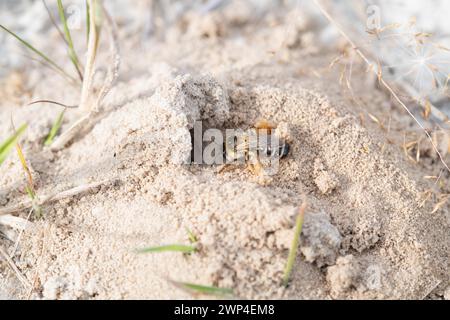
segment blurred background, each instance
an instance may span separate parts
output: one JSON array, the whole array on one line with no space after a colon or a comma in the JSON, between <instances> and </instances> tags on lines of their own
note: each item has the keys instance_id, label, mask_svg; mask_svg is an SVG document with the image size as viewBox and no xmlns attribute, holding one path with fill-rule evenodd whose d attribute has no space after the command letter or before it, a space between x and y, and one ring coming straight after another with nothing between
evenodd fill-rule
<instances>
[{"instance_id":1,"label":"blurred background","mask_svg":"<svg viewBox=\"0 0 450 320\"><path fill-rule=\"evenodd\" d=\"M380 66L383 76L399 85L414 99L423 102L430 101L443 112L450 116L449 93L448 86L450 70L450 20L447 16L450 12L450 1L440 0L424 1L418 0L323 0L319 2L328 10L335 21L350 35L357 46L366 52L374 63ZM167 41L170 36L170 27L182 21L183 16L195 14L200 17L213 12L232 10L249 15L256 21L276 12L285 16L286 23L294 26L298 23L297 16L308 16L312 22L309 27L318 35L319 44L325 48L339 50L339 33L321 14L313 0L183 0L109 0L104 2L119 27L120 37L124 47L138 44L143 50L157 41ZM40 47L49 48L53 51L64 50L53 45L56 38L48 35L53 27L42 0L1 0L0 5L0 24L4 25L32 43L39 43ZM0 32L0 76L7 74L12 68L23 68L29 60L29 55L18 42L5 32ZM85 0L64 1L70 29L82 31L86 22ZM47 0L46 5L54 17L58 18L56 2Z\"/></svg>"}]
</instances>

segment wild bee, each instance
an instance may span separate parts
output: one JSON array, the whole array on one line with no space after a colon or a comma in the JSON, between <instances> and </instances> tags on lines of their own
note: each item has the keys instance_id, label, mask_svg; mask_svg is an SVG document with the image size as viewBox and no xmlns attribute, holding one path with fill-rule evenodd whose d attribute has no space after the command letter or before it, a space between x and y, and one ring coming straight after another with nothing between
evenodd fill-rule
<instances>
[{"instance_id":1,"label":"wild bee","mask_svg":"<svg viewBox=\"0 0 450 320\"><path fill-rule=\"evenodd\" d=\"M224 147L225 158L228 164L233 163L245 163L247 167L254 175L263 176L271 175L278 170L278 161L288 156L291 148L288 142L277 134L276 127L266 120L260 120L255 124L254 128L249 130L239 135L226 136Z\"/></svg>"}]
</instances>

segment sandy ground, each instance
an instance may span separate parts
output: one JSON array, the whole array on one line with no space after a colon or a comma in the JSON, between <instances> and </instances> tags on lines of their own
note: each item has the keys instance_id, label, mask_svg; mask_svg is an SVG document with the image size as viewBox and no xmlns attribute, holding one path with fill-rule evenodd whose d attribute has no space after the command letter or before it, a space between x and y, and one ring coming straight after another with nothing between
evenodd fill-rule
<instances>
[{"instance_id":1,"label":"sandy ground","mask_svg":"<svg viewBox=\"0 0 450 320\"><path fill-rule=\"evenodd\" d=\"M19 280L6 261L0 259L0 298L68 299L171 299L199 297L174 286L170 280L232 288L237 298L328 299L449 299L450 224L449 205L443 200L450 191L449 177L423 133L417 129L412 119L379 88L376 80L366 74L365 66L355 63L350 86L340 83L341 65L328 67L337 54L335 50L325 49L315 41L314 24L299 12L276 11L253 20L251 8L238 1L235 5L223 11L201 16L191 13L160 36L146 43L121 33L123 65L119 82L107 97L104 112L94 126L61 151L55 153L41 145L60 109L52 105L20 106L33 99L46 98L70 104L78 99L78 89L67 85L55 74L42 68L12 71L2 79L0 113L2 139L8 135L11 114L16 124L27 121L30 126L22 141L29 164L32 169L38 195L45 195L92 183L99 185L85 193L45 205L43 218L31 217L31 222L14 252L19 233L17 229L0 225L0 244L9 254L32 290ZM216 166L185 165L182 161L191 154L191 131L195 120L203 120L204 128L250 128L261 118L287 126L291 152L286 159L281 160L279 172L264 184L243 165L225 171ZM14 152L3 165L0 177L0 208L7 208L28 200L23 190L26 180ZM298 208L305 200L308 204L299 252L289 288L281 287L281 281L293 235ZM198 237L199 252L188 255L178 253L136 254L136 249L163 244L189 243L187 229ZM448 153L448 139L442 131L434 135L444 156ZM62 128L63 132L79 117L78 110L69 110ZM404 151L406 143L420 139L420 145ZM296 14L295 23L283 17ZM26 210L18 216L28 217Z\"/></svg>"}]
</instances>

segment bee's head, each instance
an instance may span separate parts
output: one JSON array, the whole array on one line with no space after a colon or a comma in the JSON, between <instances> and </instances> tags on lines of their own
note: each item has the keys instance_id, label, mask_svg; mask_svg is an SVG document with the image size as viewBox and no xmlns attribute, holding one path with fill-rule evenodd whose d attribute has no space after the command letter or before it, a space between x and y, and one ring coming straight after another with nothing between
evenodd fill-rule
<instances>
[{"instance_id":1,"label":"bee's head","mask_svg":"<svg viewBox=\"0 0 450 320\"><path fill-rule=\"evenodd\" d=\"M272 148L272 146L266 146L258 151L268 157L278 157L282 159L288 156L290 151L290 145L286 142L285 142L279 146L277 147L279 148Z\"/></svg>"},{"instance_id":2,"label":"bee's head","mask_svg":"<svg viewBox=\"0 0 450 320\"><path fill-rule=\"evenodd\" d=\"M279 147L279 155L281 159L282 159L288 156L290 151L290 147L289 143L286 142L280 146Z\"/></svg>"}]
</instances>

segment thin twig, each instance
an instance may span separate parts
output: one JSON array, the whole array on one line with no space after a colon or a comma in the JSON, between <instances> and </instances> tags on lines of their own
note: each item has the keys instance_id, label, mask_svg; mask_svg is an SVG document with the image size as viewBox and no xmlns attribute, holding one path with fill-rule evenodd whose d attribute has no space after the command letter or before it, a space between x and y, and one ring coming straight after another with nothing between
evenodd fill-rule
<instances>
[{"instance_id":1,"label":"thin twig","mask_svg":"<svg viewBox=\"0 0 450 320\"><path fill-rule=\"evenodd\" d=\"M90 184L83 185L61 192L49 195L45 195L41 197L37 203L30 200L24 202L9 208L0 209L0 216L10 214L16 214L22 211L30 209L35 205L42 206L48 203L58 201L67 198L73 197L87 192L100 186L108 184L115 181L115 179L108 179L103 181Z\"/></svg>"},{"instance_id":2,"label":"thin twig","mask_svg":"<svg viewBox=\"0 0 450 320\"><path fill-rule=\"evenodd\" d=\"M66 108L71 109L75 109L79 107L76 105L72 106L68 105L65 105L65 104L50 100L38 100L28 103L28 106L41 103L47 103L57 105Z\"/></svg>"},{"instance_id":3,"label":"thin twig","mask_svg":"<svg viewBox=\"0 0 450 320\"><path fill-rule=\"evenodd\" d=\"M18 248L23 235L26 230L26 228L25 228L21 230L18 237L17 238L13 249L11 253L12 257L15 254ZM34 210L33 208L32 208L29 213L26 219L27 226L27 228L30 223L29 221ZM0 217L1 219L1 215Z\"/></svg>"},{"instance_id":4,"label":"thin twig","mask_svg":"<svg viewBox=\"0 0 450 320\"><path fill-rule=\"evenodd\" d=\"M423 294L420 300L425 300L435 289L439 287L439 286L442 282L441 280L437 280L433 286L427 290L425 294Z\"/></svg>"},{"instance_id":5,"label":"thin twig","mask_svg":"<svg viewBox=\"0 0 450 320\"><path fill-rule=\"evenodd\" d=\"M17 277L24 287L28 288L32 287L31 283L28 281L18 268L14 262L7 253L1 246L0 249L0 254L6 261L12 270L13 270Z\"/></svg>"},{"instance_id":6,"label":"thin twig","mask_svg":"<svg viewBox=\"0 0 450 320\"><path fill-rule=\"evenodd\" d=\"M445 113L440 110L430 101L425 101L417 98L415 98L419 96L416 89L405 81L400 79L398 81L401 87L412 97L424 108L427 108L426 104L429 104L428 105L431 110L431 114L443 123L447 124L449 120L449 118Z\"/></svg>"}]
</instances>

